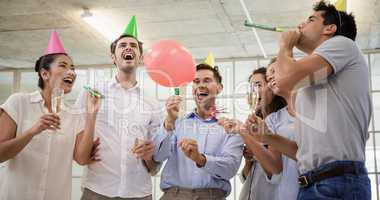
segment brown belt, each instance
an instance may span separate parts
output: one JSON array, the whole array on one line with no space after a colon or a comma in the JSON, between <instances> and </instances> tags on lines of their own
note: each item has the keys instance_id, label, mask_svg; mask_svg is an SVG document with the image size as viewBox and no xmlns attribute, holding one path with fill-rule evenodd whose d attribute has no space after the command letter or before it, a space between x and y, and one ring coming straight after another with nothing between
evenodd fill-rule
<instances>
[{"instance_id":1,"label":"brown belt","mask_svg":"<svg viewBox=\"0 0 380 200\"><path fill-rule=\"evenodd\" d=\"M170 187L172 188L164 189L162 190L166 193L173 193L177 194L180 193L184 193L196 195L203 195L220 196L226 196L226 192L225 191L221 189L211 188L200 188L194 189L175 187Z\"/></svg>"},{"instance_id":2,"label":"brown belt","mask_svg":"<svg viewBox=\"0 0 380 200\"><path fill-rule=\"evenodd\" d=\"M342 176L346 174L351 174L356 175L365 174L367 173L365 169L366 168L358 168L355 164L349 165L351 164L345 164L347 165L336 166L331 168L327 170L313 172L309 172L305 174L298 177L298 182L301 187L304 188L308 187L312 185L317 182L330 178L340 176Z\"/></svg>"}]
</instances>

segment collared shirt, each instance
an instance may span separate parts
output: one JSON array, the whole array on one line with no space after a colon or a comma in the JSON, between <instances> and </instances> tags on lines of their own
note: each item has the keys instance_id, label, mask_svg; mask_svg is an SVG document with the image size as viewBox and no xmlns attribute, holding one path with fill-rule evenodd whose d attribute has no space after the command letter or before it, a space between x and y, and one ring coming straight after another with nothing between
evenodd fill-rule
<instances>
[{"instance_id":1,"label":"collared shirt","mask_svg":"<svg viewBox=\"0 0 380 200\"><path fill-rule=\"evenodd\" d=\"M176 120L174 131L169 133L162 125L155 140L156 148L154 156L155 160L161 162L167 160L166 164L162 172L161 183L161 189L166 189L172 187L178 187L194 189L205 188L215 188L224 190L227 196L231 190L231 185L229 181L236 173L240 165L242 156L243 142L239 135L227 134L222 126L218 125L216 119L204 120L193 112L182 118ZM205 155L207 161L204 167L197 167L195 162L186 156L181 149L177 146L178 142L185 138L197 140L199 152Z\"/></svg>"},{"instance_id":2,"label":"collared shirt","mask_svg":"<svg viewBox=\"0 0 380 200\"><path fill-rule=\"evenodd\" d=\"M74 114L70 108L63 106L62 110L59 114L61 121L60 129L55 133L50 130L46 130L35 136L31 140L20 153L13 158L5 162L2 184L0 191L0 200L7 200L67 200L71 199L71 185L73 152L75 144L75 140L80 116ZM39 91L27 94L23 93L12 94L1 107L12 119L17 124L16 137L18 137L35 124L43 114L48 112L44 105L44 101Z\"/></svg>"},{"instance_id":3,"label":"collared shirt","mask_svg":"<svg viewBox=\"0 0 380 200\"><path fill-rule=\"evenodd\" d=\"M123 89L114 76L113 79L95 85L95 89L105 96L101 103L101 107L97 115L95 133L95 137L100 137L100 148L99 153L102 160L86 167L83 177L83 187L87 188L99 194L109 197L136 198L148 196L152 193L152 187L151 176L144 165L142 160L136 158L132 151L136 138L148 140L152 140L154 129L158 129L162 121L162 109L157 101L142 94L138 85L128 89ZM78 99L77 103L81 108L85 108L86 97L83 91Z\"/></svg>"},{"instance_id":4,"label":"collared shirt","mask_svg":"<svg viewBox=\"0 0 380 200\"><path fill-rule=\"evenodd\" d=\"M269 182L273 184L277 184L274 200L293 200L297 199L299 189L298 178L299 174L298 169L297 162L284 155L282 155L283 170L280 174L276 174L272 176ZM266 123L271 131L293 141L295 140L295 129L294 124L295 120L294 117L290 116L286 106L278 111L270 114L265 120Z\"/></svg>"}]
</instances>

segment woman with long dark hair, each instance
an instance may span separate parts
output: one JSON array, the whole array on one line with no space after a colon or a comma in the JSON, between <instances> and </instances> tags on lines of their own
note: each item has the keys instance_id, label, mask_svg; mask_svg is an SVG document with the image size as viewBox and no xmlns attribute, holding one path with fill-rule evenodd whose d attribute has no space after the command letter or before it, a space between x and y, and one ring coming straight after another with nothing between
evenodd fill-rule
<instances>
[{"instance_id":1,"label":"woman with long dark hair","mask_svg":"<svg viewBox=\"0 0 380 200\"><path fill-rule=\"evenodd\" d=\"M265 166L272 163L272 168L268 167L264 169L268 175L267 182L258 186L252 187L250 192L254 191L260 195L253 199L272 199L276 200L287 199L297 199L298 190L299 188L297 179L299 175L296 162L287 157L280 154L281 162L278 162L278 152L269 147L269 150L260 152L257 143L266 143L266 140L260 140L260 134L257 133L266 132L272 134L276 134L294 141L295 137L294 134L294 120L295 112L293 106L294 96L288 91L283 91L278 88L274 74L275 67L277 64L275 57L270 63L266 71L266 76L267 88L270 92L265 92L261 95L264 97L278 97L276 98L267 98L261 107L263 113L267 113L269 114L260 116L257 112L249 117L245 125L239 127L238 131L246 143L247 147L258 155L260 159L259 163L267 164ZM267 187L263 187L261 186L269 183L277 186L269 192ZM251 121L261 121L257 127L252 127ZM239 123L235 123L235 126L239 126ZM267 155L266 157L262 157L262 155ZM266 194L268 196L262 196Z\"/></svg>"},{"instance_id":2,"label":"woman with long dark hair","mask_svg":"<svg viewBox=\"0 0 380 200\"><path fill-rule=\"evenodd\" d=\"M85 123L85 134L91 135L94 130L96 114L101 101L97 98L89 95L88 100L87 117L84 123L80 119L80 115L72 108L62 103L62 95L71 92L76 77L75 68L72 60L67 54L59 41L57 33L53 31L47 50L36 62L35 69L39 76L38 85L40 90L30 93L16 93L10 96L0 107L2 111L0 118L0 162L5 162L4 174L0 191L0 200L40 200L44 199L67 200L71 199L72 165L74 150L81 152L91 160L91 152L94 144L92 139L86 141L76 145L75 141L79 128Z\"/></svg>"},{"instance_id":3,"label":"woman with long dark hair","mask_svg":"<svg viewBox=\"0 0 380 200\"><path fill-rule=\"evenodd\" d=\"M256 141L253 137L248 134L240 134L246 145L244 152L245 161L245 165L242 172L243 187L239 199L242 200L249 200L253 199L258 200L270 200L274 199L277 185L271 182L272 175L280 173L282 170L282 163L281 154L270 147L260 142ZM266 78L266 68L259 68L255 70L249 78L252 90L250 92L248 96L248 102L253 112L261 118L265 118L272 113L286 106L286 101L281 97L273 94L272 90L268 86ZM240 123L235 120L221 119L219 123L225 127L228 131ZM236 130L235 131L240 133L240 131Z\"/></svg>"}]
</instances>

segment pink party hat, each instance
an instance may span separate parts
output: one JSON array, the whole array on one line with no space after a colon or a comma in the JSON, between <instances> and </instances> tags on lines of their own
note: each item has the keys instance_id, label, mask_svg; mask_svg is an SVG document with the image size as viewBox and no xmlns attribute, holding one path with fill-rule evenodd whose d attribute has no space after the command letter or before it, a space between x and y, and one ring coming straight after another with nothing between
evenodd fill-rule
<instances>
[{"instance_id":1,"label":"pink party hat","mask_svg":"<svg viewBox=\"0 0 380 200\"><path fill-rule=\"evenodd\" d=\"M49 42L47 47L44 52L44 55L60 53L66 53L64 48L63 47L63 46L56 31L52 31L51 34Z\"/></svg>"}]
</instances>

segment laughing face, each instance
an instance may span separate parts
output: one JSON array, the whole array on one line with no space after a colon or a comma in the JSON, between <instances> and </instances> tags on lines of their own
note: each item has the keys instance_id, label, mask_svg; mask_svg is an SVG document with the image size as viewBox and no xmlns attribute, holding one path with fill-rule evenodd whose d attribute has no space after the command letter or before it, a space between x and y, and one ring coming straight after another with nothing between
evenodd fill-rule
<instances>
[{"instance_id":1,"label":"laughing face","mask_svg":"<svg viewBox=\"0 0 380 200\"><path fill-rule=\"evenodd\" d=\"M255 97L256 99L255 103L254 100L253 101L252 96L249 96L248 101L248 102L253 109L254 106L257 110L258 109L261 107L262 99L262 88L266 86L266 82L264 77L262 74L258 73L257 74L253 74L253 75L250 80L250 83L252 91L250 91L251 95L254 91L256 94L254 95L258 95ZM253 105L254 104L256 105Z\"/></svg>"},{"instance_id":2,"label":"laughing face","mask_svg":"<svg viewBox=\"0 0 380 200\"><path fill-rule=\"evenodd\" d=\"M71 58L65 55L59 55L59 56L55 58L54 62L51 63L48 81L48 87L53 88L57 85L63 89L65 94L71 92L73 86L76 79L76 75L74 66L72 61Z\"/></svg>"},{"instance_id":3,"label":"laughing face","mask_svg":"<svg viewBox=\"0 0 380 200\"><path fill-rule=\"evenodd\" d=\"M250 81L250 84L254 85L257 90L258 95L256 107L256 110L260 109L264 107L269 104L272 100L273 99L273 95L272 91L268 88L268 83L267 83L265 75L260 73L258 73L253 75ZM248 102L251 103L253 102Z\"/></svg>"},{"instance_id":4,"label":"laughing face","mask_svg":"<svg viewBox=\"0 0 380 200\"><path fill-rule=\"evenodd\" d=\"M271 63L268 67L266 76L268 84L268 87L272 90L274 94L279 95L280 95L281 92L279 88L278 87L276 80L276 75L278 75L279 74L275 74L275 70L277 66L277 62Z\"/></svg>"},{"instance_id":5,"label":"laughing face","mask_svg":"<svg viewBox=\"0 0 380 200\"><path fill-rule=\"evenodd\" d=\"M217 95L222 91L223 86L219 83L218 82L214 76L213 72L211 70L203 69L204 70L199 70L196 72L196 76L194 80L193 81L193 88L192 93L198 109L206 109L215 104L215 100Z\"/></svg>"},{"instance_id":6,"label":"laughing face","mask_svg":"<svg viewBox=\"0 0 380 200\"><path fill-rule=\"evenodd\" d=\"M130 37L123 37L125 38L121 38L116 44L116 47L115 52L112 56L113 61L120 71L122 71L128 73L135 71L140 61L142 56L140 52L138 41L134 38Z\"/></svg>"}]
</instances>

